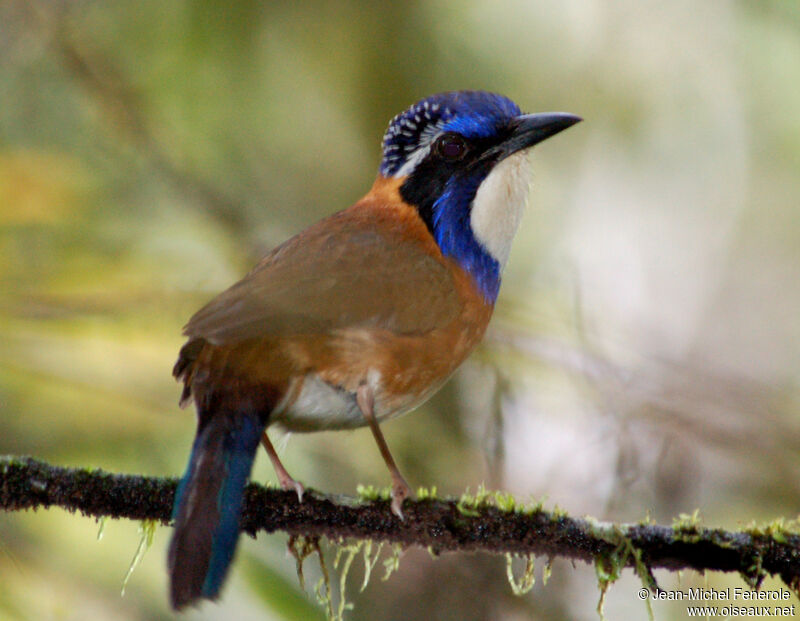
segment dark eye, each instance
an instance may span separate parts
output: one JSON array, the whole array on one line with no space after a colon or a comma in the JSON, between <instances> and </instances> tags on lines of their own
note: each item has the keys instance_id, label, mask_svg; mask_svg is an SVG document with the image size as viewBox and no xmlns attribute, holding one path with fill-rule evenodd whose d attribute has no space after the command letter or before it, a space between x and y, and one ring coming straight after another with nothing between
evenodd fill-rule
<instances>
[{"instance_id":1,"label":"dark eye","mask_svg":"<svg viewBox=\"0 0 800 621\"><path fill-rule=\"evenodd\" d=\"M460 160L467 153L467 145L465 139L457 133L445 133L436 140L436 150L441 157L447 160L453 161Z\"/></svg>"}]
</instances>

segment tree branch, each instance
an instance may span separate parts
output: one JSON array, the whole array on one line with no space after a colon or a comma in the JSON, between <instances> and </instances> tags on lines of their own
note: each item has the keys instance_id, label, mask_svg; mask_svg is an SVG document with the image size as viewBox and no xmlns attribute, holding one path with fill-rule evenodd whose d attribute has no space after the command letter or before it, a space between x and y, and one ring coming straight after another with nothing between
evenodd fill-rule
<instances>
[{"instance_id":1,"label":"tree branch","mask_svg":"<svg viewBox=\"0 0 800 621\"><path fill-rule=\"evenodd\" d=\"M150 124L141 98L121 68L96 52L80 33L72 31L68 20L70 5L56 6L46 2L29 2L21 5L44 40L49 44L57 59L74 79L76 84L87 94L110 130L114 132L122 144L132 146L151 163L174 188L196 201L197 205L228 228L238 231L246 229L245 201L226 192L179 162L169 151Z\"/></svg>"},{"instance_id":2,"label":"tree branch","mask_svg":"<svg viewBox=\"0 0 800 621\"><path fill-rule=\"evenodd\" d=\"M481 551L526 555L535 554L598 563L607 573L631 566L649 586L656 588L651 571L656 568L739 572L749 585L757 587L766 575L779 576L790 589L800 591L800 535L780 520L766 527L734 532L699 527L689 518L670 527L647 524L613 524L568 517L562 513L545 511L538 507L518 507L508 494L488 493L456 500L423 499L404 503L404 521L400 521L391 513L388 500L326 496L309 489L300 504L295 493L249 484L242 519L242 530L253 536L261 529L269 533L280 529L293 535L370 539L408 546L425 546L437 553L451 551ZM0 508L7 511L56 506L90 516L150 520L169 524L177 479L153 478L58 467L30 458L0 457Z\"/></svg>"}]
</instances>

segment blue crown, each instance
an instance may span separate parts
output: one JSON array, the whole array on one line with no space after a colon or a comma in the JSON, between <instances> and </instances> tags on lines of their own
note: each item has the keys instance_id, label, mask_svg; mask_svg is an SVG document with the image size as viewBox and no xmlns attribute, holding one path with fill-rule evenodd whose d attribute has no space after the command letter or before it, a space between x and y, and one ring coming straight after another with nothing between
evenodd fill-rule
<instances>
[{"instance_id":1,"label":"blue crown","mask_svg":"<svg viewBox=\"0 0 800 621\"><path fill-rule=\"evenodd\" d=\"M383 139L383 159L380 166L380 173L385 176L394 175L416 149L430 141L438 132L451 131L457 132L468 138L481 138L491 136L510 119L521 114L519 107L512 101L502 95L480 91L456 91L433 95L418 102L392 119Z\"/></svg>"}]
</instances>

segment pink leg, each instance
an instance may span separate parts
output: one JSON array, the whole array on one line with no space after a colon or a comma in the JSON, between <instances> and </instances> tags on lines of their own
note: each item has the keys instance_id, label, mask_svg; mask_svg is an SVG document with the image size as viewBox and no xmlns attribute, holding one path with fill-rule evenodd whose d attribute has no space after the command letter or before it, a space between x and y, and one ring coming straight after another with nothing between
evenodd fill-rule
<instances>
[{"instance_id":1,"label":"pink leg","mask_svg":"<svg viewBox=\"0 0 800 621\"><path fill-rule=\"evenodd\" d=\"M404 499L412 495L412 491L399 471L391 454L374 414L374 397L368 385L364 384L357 389L357 403L369 426L392 478L392 498L391 511L403 521L403 516L401 508Z\"/></svg>"},{"instance_id":2,"label":"pink leg","mask_svg":"<svg viewBox=\"0 0 800 621\"><path fill-rule=\"evenodd\" d=\"M302 503L302 497L305 490L302 484L292 478L287 471L281 462L268 436L266 431L264 431L261 442L265 449L273 466L282 489L285 490L294 489L298 496L298 501Z\"/></svg>"}]
</instances>

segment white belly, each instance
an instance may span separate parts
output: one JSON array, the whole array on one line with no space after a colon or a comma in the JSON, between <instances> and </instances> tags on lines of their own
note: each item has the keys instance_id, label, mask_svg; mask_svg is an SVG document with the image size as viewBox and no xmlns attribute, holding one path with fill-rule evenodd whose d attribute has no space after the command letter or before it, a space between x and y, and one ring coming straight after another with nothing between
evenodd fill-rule
<instances>
[{"instance_id":1,"label":"white belly","mask_svg":"<svg viewBox=\"0 0 800 621\"><path fill-rule=\"evenodd\" d=\"M288 404L280 404L270 417L270 423L276 423L291 431L299 432L329 429L345 429L363 426L366 422L357 405L355 393L342 388L332 386L315 375L308 375L303 379L299 394ZM289 391L289 395L294 396L295 389Z\"/></svg>"},{"instance_id":2,"label":"white belly","mask_svg":"<svg viewBox=\"0 0 800 621\"><path fill-rule=\"evenodd\" d=\"M314 374L309 374L303 380L298 393L295 397L296 387L289 389L287 399L276 407L270 417L270 424L277 424L292 432L351 429L364 426L368 423L357 405L355 392L329 384ZM432 386L422 394L392 399L389 405L382 392L379 374L371 373L367 381L371 385L375 399L375 415L379 422L408 412L427 400L441 385Z\"/></svg>"}]
</instances>

